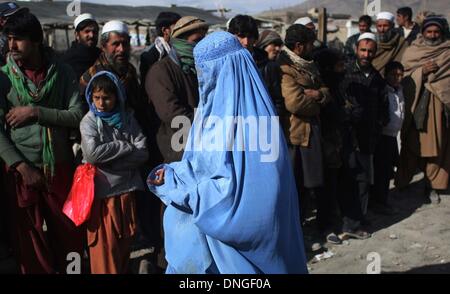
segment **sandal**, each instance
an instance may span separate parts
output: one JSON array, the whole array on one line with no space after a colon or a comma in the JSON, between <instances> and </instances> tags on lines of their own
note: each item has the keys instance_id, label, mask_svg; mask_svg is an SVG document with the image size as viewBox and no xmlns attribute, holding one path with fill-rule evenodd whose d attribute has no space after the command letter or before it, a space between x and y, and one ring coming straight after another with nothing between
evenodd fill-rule
<instances>
[{"instance_id":1,"label":"sandal","mask_svg":"<svg viewBox=\"0 0 450 294\"><path fill-rule=\"evenodd\" d=\"M344 233L340 236L342 240L345 240L349 238L353 238L361 240L367 239L371 237L371 234L363 230L359 229L358 230L342 232Z\"/></svg>"}]
</instances>

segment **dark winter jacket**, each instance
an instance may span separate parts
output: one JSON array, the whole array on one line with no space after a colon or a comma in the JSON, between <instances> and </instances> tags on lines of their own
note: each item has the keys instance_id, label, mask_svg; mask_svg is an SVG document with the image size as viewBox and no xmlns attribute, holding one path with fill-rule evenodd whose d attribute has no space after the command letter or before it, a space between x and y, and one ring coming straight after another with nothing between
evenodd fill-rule
<instances>
[{"instance_id":1,"label":"dark winter jacket","mask_svg":"<svg viewBox=\"0 0 450 294\"><path fill-rule=\"evenodd\" d=\"M281 71L280 67L278 63L274 61L270 61L267 56L267 53L262 49L255 47L252 55L262 76L276 109L279 116L280 115L287 110L284 105L284 100L281 93Z\"/></svg>"},{"instance_id":2,"label":"dark winter jacket","mask_svg":"<svg viewBox=\"0 0 450 294\"><path fill-rule=\"evenodd\" d=\"M183 150L173 150L171 142L173 135L185 126L171 128L172 120L177 116L183 116L187 118L192 122L194 115L194 110L197 106L199 101L198 83L196 75L184 73L178 64L173 60L171 56L167 56L154 64L151 68L146 77L145 84L147 94L161 122L156 137L159 149L166 162L180 161L183 154ZM183 130L188 131L190 127ZM187 132L184 137L187 138ZM183 145L186 143L184 139Z\"/></svg>"},{"instance_id":3,"label":"dark winter jacket","mask_svg":"<svg viewBox=\"0 0 450 294\"><path fill-rule=\"evenodd\" d=\"M74 41L71 46L61 57L61 61L71 66L75 73L78 80L80 79L81 75L89 69L95 62L101 53L100 49L96 47L92 48Z\"/></svg>"}]
</instances>

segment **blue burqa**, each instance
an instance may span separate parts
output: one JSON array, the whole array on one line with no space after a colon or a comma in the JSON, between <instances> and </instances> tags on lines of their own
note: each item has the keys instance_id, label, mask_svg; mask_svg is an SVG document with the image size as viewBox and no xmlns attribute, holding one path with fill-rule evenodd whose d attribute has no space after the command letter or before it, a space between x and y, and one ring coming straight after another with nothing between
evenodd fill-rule
<instances>
[{"instance_id":1,"label":"blue burqa","mask_svg":"<svg viewBox=\"0 0 450 294\"><path fill-rule=\"evenodd\" d=\"M195 47L194 54L199 83L200 101L187 141L185 152L181 161L159 166L150 173L149 178L155 178L156 169L165 168L165 183L160 186L148 186L167 206L164 215L165 248L168 264L167 273L193 274L202 273L243 274L268 274L307 273L306 261L302 233L299 218L299 207L296 188L285 139L279 125L272 102L249 52L243 48L234 36L226 32L218 32L210 34ZM232 118L240 118L256 121L256 125L238 124ZM277 156L267 157L268 150L260 140L272 146L272 152ZM254 136L258 136L255 148Z\"/></svg>"}]
</instances>

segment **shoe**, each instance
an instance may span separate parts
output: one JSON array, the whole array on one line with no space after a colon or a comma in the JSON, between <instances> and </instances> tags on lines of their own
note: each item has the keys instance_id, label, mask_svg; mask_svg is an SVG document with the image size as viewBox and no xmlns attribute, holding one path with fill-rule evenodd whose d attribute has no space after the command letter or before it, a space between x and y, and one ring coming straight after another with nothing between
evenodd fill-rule
<instances>
[{"instance_id":1,"label":"shoe","mask_svg":"<svg viewBox=\"0 0 450 294\"><path fill-rule=\"evenodd\" d=\"M331 244L335 244L338 245L342 244L342 240L333 232L329 233L326 237L326 241Z\"/></svg>"},{"instance_id":2,"label":"shoe","mask_svg":"<svg viewBox=\"0 0 450 294\"><path fill-rule=\"evenodd\" d=\"M358 230L349 230L344 232L339 236L341 240L346 240L350 238L359 239L359 240L363 240L367 239L371 237L371 234L361 229L356 229Z\"/></svg>"},{"instance_id":3,"label":"shoe","mask_svg":"<svg viewBox=\"0 0 450 294\"><path fill-rule=\"evenodd\" d=\"M141 274L153 274L157 273L156 270L155 266L147 259L142 259L139 264L139 269L138 273Z\"/></svg>"},{"instance_id":4,"label":"shoe","mask_svg":"<svg viewBox=\"0 0 450 294\"><path fill-rule=\"evenodd\" d=\"M311 251L313 252L317 252L323 249L322 245L320 243L316 242L312 244L311 247Z\"/></svg>"},{"instance_id":5,"label":"shoe","mask_svg":"<svg viewBox=\"0 0 450 294\"><path fill-rule=\"evenodd\" d=\"M433 189L433 191L432 189L429 195L429 199L432 205L433 204L438 204L442 201L441 200L440 196L437 191Z\"/></svg>"}]
</instances>

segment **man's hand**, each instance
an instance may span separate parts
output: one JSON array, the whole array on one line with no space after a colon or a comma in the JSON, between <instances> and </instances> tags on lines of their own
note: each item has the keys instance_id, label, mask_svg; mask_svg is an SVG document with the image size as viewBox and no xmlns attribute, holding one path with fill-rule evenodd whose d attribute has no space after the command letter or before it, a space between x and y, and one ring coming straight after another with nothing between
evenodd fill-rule
<instances>
[{"instance_id":1,"label":"man's hand","mask_svg":"<svg viewBox=\"0 0 450 294\"><path fill-rule=\"evenodd\" d=\"M20 127L30 122L34 122L37 120L38 116L38 109L34 107L30 106L21 106L19 107L15 107L10 110L6 115L6 121L11 127L15 128Z\"/></svg>"},{"instance_id":2,"label":"man's hand","mask_svg":"<svg viewBox=\"0 0 450 294\"><path fill-rule=\"evenodd\" d=\"M22 177L23 183L26 187L32 188L40 190L44 188L45 186L45 179L42 173L37 169L28 165L27 163L23 162L22 162L17 165L16 170L20 173Z\"/></svg>"},{"instance_id":3,"label":"man's hand","mask_svg":"<svg viewBox=\"0 0 450 294\"><path fill-rule=\"evenodd\" d=\"M304 92L307 97L312 98L316 100L319 100L323 98L321 97L323 97L321 92L317 90L309 89L305 89Z\"/></svg>"},{"instance_id":4,"label":"man's hand","mask_svg":"<svg viewBox=\"0 0 450 294\"><path fill-rule=\"evenodd\" d=\"M439 68L439 66L433 61L435 60L431 60L429 61L423 65L423 70L422 68L423 74L424 76L428 76L431 73L436 72Z\"/></svg>"},{"instance_id":5,"label":"man's hand","mask_svg":"<svg viewBox=\"0 0 450 294\"><path fill-rule=\"evenodd\" d=\"M164 176L165 170L163 169L161 169L155 172L156 179L151 179L149 178L147 182L152 185L156 186L160 186L164 184Z\"/></svg>"}]
</instances>

